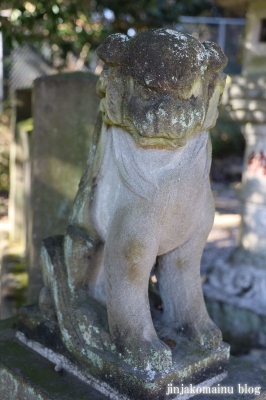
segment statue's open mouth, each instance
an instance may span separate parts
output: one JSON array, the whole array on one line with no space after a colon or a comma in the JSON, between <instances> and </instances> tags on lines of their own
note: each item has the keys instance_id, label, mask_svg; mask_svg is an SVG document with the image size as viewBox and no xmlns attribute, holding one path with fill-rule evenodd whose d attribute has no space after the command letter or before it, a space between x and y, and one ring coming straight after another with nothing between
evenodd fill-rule
<instances>
[{"instance_id":1,"label":"statue's open mouth","mask_svg":"<svg viewBox=\"0 0 266 400\"><path fill-rule=\"evenodd\" d=\"M144 136L136 132L133 136L134 138L140 146L144 147L163 148L175 149L181 147L182 147L187 143L188 137L176 138L169 138L157 136L156 137L152 137Z\"/></svg>"}]
</instances>

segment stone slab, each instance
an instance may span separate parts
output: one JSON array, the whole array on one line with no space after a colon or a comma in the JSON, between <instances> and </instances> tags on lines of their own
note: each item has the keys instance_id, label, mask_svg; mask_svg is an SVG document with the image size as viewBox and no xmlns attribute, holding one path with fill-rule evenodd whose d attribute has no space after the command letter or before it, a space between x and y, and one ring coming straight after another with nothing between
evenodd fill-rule
<instances>
[{"instance_id":1,"label":"stone slab","mask_svg":"<svg viewBox=\"0 0 266 400\"><path fill-rule=\"evenodd\" d=\"M99 99L96 93L96 84L98 77L90 73L74 72L76 73L59 74L52 76L41 77L35 81L34 92L33 118L34 122L31 171L31 193L29 205L29 230L27 250L30 273L30 284L29 303L37 301L39 292L42 286L42 276L39 261L41 242L45 237L64 233L66 228L68 218L79 183L87 161L93 131L99 109Z\"/></svg>"},{"instance_id":2,"label":"stone slab","mask_svg":"<svg viewBox=\"0 0 266 400\"><path fill-rule=\"evenodd\" d=\"M16 318L0 321L0 396L1 400L21 399L26 400L71 400L75 399L98 400L105 400L109 398L65 371L60 372L56 372L53 364L33 351L21 344L15 338L16 328Z\"/></svg>"},{"instance_id":3,"label":"stone slab","mask_svg":"<svg viewBox=\"0 0 266 400\"><path fill-rule=\"evenodd\" d=\"M15 337L17 325L17 318L11 318L0 322L0 396L1 400L8 400L21 398L27 400L77 400L81 399L92 400L103 400L110 399L110 393L105 395L101 393L89 385L84 383L66 371L55 372L55 365L19 342ZM240 399L249 400L266 400L266 371L255 368L248 363L232 357L228 369L228 376L220 383L220 387L234 387L234 394L196 395L194 398L198 400L214 399L225 400L236 400ZM238 384L244 385L245 383L249 387L261 387L261 392L259 396L255 396L251 394L244 395L238 393ZM168 399L174 399L169 394ZM217 383L214 387L218 387Z\"/></svg>"}]
</instances>

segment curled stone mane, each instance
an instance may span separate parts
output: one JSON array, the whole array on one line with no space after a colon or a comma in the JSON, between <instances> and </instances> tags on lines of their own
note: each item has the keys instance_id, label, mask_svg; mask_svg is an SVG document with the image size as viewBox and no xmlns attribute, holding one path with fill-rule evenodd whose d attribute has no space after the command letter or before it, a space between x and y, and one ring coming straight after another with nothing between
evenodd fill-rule
<instances>
[{"instance_id":1,"label":"curled stone mane","mask_svg":"<svg viewBox=\"0 0 266 400\"><path fill-rule=\"evenodd\" d=\"M210 103L210 99L214 94L217 85L219 72L227 64L227 58L217 44L210 42L201 43L191 35L168 29L161 28L143 31L131 39L121 34L110 35L97 49L98 56L109 66L109 72L104 71L106 84L101 87L101 97L106 97L103 103L102 109L106 123L122 127L131 134L140 145L144 146L173 148L183 146L192 133L196 133L211 126L204 126L204 124ZM117 105L114 113L114 97L111 93L115 94ZM117 89L118 81L120 89ZM221 85L221 93L224 85ZM120 119L116 116L120 114Z\"/></svg>"},{"instance_id":2,"label":"curled stone mane","mask_svg":"<svg viewBox=\"0 0 266 400\"><path fill-rule=\"evenodd\" d=\"M144 31L142 34L138 35L128 43L125 54L125 64L129 74L135 77L139 82L148 87L154 88L167 86L176 89L187 85L191 83L199 76L201 67L206 65L207 57L203 45L197 41L194 37L172 30L159 29L159 30Z\"/></svg>"}]
</instances>

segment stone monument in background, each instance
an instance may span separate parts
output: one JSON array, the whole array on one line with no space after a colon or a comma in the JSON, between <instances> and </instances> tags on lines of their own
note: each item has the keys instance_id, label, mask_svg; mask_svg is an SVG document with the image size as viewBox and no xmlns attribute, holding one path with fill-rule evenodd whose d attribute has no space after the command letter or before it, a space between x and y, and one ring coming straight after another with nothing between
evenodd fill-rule
<instances>
[{"instance_id":1,"label":"stone monument in background","mask_svg":"<svg viewBox=\"0 0 266 400\"><path fill-rule=\"evenodd\" d=\"M90 73L75 72L43 77L36 80L33 92L29 89L17 90L14 95L13 104L13 127L14 137L11 148L10 157L10 192L9 215L10 226L9 243L3 254L0 285L0 318L6 318L16 314L18 306L24 305L28 297L28 303L36 302L41 288L43 284L39 256L44 231L46 236L57 234L63 234L77 189L79 181L87 161L92 134L99 110L99 99L96 93L95 87L98 77ZM29 293L26 295L27 277L29 271Z\"/></svg>"},{"instance_id":2,"label":"stone monument in background","mask_svg":"<svg viewBox=\"0 0 266 400\"><path fill-rule=\"evenodd\" d=\"M141 399L166 398L168 385L211 385L225 378L229 355L229 346L222 342L221 332L208 316L203 297L200 275L200 261L206 240L213 223L214 207L209 178L211 147L208 131L215 124L218 114L217 109L225 84L225 76L221 71L228 61L219 46L211 42L200 43L192 36L167 29L143 31L131 40L121 34L110 35L98 49L98 56L109 66L102 73L97 85L97 92L101 99L100 112L92 137L88 138L89 157L66 228L65 235L49 237L42 242L41 257L44 285L40 295L39 304L43 317L36 307L25 307L20 313L17 337L24 343L57 364L57 369L64 368L102 391L107 390L120 398ZM38 165L33 167L33 228L36 252L40 238L50 226L44 227L42 221L48 213L46 223L57 218L60 231L60 221L49 204L52 190L65 194L72 185L67 173L53 186L53 181L61 166L67 167L72 160L70 155L64 160L56 140L58 127L63 121L73 135L70 114L61 109L59 115L53 100L54 78L49 78L49 82L37 81L36 90L43 102L39 101L34 111L40 115L35 129L44 145L38 156ZM56 156L45 145L47 120L53 127ZM148 284L153 267L158 281L157 289ZM67 139L59 139L63 150L69 147ZM65 98L64 85L58 76L57 82ZM86 102L78 96L72 102L79 101L87 108ZM47 84L53 86L47 97Z\"/></svg>"},{"instance_id":3,"label":"stone monument in background","mask_svg":"<svg viewBox=\"0 0 266 400\"><path fill-rule=\"evenodd\" d=\"M31 180L28 209L29 220L27 222L28 227L27 240L27 264L29 268L29 302L36 302L42 285L42 274L39 259L42 237L57 234L63 234L69 213L71 209L80 178L85 167L89 152L93 129L96 121L99 108L99 101L95 88L98 77L90 73L76 72L43 77L36 80L34 87L33 122L34 127L31 160Z\"/></svg>"}]
</instances>

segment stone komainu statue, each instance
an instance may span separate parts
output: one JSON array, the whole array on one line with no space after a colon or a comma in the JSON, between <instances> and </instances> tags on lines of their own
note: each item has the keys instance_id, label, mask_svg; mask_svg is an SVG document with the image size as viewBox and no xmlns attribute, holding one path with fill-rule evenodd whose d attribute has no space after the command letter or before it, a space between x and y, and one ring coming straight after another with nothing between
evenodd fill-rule
<instances>
[{"instance_id":1,"label":"stone komainu statue","mask_svg":"<svg viewBox=\"0 0 266 400\"><path fill-rule=\"evenodd\" d=\"M162 299L161 324L171 330L183 332L189 338L208 348L218 348L221 342L221 333L208 316L203 299L200 276L200 262L204 245L213 223L214 205L209 182L211 147L207 130L214 126L217 116L217 109L225 83L225 76L221 71L228 61L219 46L210 42L201 43L189 35L167 29L156 29L142 32L130 40L125 35L115 34L108 37L96 51L108 67L100 76L97 88L101 101L101 111L92 139L87 167L80 183L65 236L46 239L43 244L41 256L45 286L40 294L40 307L46 317L58 320L64 342L70 351L83 360L88 356L88 346L118 354L128 363L142 369L149 365L156 371L171 367L171 350L158 336L152 320L148 292L150 274L153 267L158 281L158 292ZM101 317L107 308L108 322Z\"/></svg>"}]
</instances>

